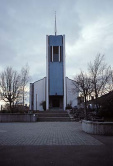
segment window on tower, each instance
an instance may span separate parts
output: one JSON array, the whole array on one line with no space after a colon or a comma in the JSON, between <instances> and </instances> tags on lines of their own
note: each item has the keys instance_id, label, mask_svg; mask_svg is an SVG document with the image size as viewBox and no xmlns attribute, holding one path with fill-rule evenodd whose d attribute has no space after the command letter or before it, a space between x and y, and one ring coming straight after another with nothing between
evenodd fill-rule
<instances>
[{"instance_id":1,"label":"window on tower","mask_svg":"<svg viewBox=\"0 0 113 166\"><path fill-rule=\"evenodd\" d=\"M59 47L57 46L53 46L53 54L58 54L59 52Z\"/></svg>"},{"instance_id":2,"label":"window on tower","mask_svg":"<svg viewBox=\"0 0 113 166\"><path fill-rule=\"evenodd\" d=\"M50 46L50 62L52 62L52 46Z\"/></svg>"},{"instance_id":3,"label":"window on tower","mask_svg":"<svg viewBox=\"0 0 113 166\"><path fill-rule=\"evenodd\" d=\"M59 47L57 46L53 46L53 62L58 62L59 60Z\"/></svg>"},{"instance_id":4,"label":"window on tower","mask_svg":"<svg viewBox=\"0 0 113 166\"><path fill-rule=\"evenodd\" d=\"M61 62L62 60L62 46L50 46L50 62Z\"/></svg>"}]
</instances>

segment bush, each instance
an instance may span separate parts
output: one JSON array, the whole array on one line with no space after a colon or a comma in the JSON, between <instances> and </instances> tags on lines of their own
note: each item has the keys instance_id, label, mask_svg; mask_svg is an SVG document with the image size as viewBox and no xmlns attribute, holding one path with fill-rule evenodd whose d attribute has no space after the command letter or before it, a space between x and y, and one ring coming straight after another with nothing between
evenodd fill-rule
<instances>
[{"instance_id":1,"label":"bush","mask_svg":"<svg viewBox=\"0 0 113 166\"><path fill-rule=\"evenodd\" d=\"M113 117L113 109L112 111L104 108L101 108L98 113L99 116L106 117Z\"/></svg>"},{"instance_id":2,"label":"bush","mask_svg":"<svg viewBox=\"0 0 113 166\"><path fill-rule=\"evenodd\" d=\"M72 108L71 104L67 104L66 109L72 109Z\"/></svg>"},{"instance_id":3,"label":"bush","mask_svg":"<svg viewBox=\"0 0 113 166\"><path fill-rule=\"evenodd\" d=\"M8 106L6 106L2 109L4 110L1 110L1 113L28 113L29 109L29 107L21 105L14 105L13 107L12 105L11 111Z\"/></svg>"},{"instance_id":4,"label":"bush","mask_svg":"<svg viewBox=\"0 0 113 166\"><path fill-rule=\"evenodd\" d=\"M46 101L42 101L40 104L43 108L43 110L46 110Z\"/></svg>"}]
</instances>

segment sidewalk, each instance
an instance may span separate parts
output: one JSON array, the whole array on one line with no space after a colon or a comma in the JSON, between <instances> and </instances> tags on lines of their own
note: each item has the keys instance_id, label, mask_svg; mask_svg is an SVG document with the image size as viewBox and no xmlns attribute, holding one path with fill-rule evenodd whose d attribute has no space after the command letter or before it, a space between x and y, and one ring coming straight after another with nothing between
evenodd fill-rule
<instances>
[{"instance_id":1,"label":"sidewalk","mask_svg":"<svg viewBox=\"0 0 113 166\"><path fill-rule=\"evenodd\" d=\"M0 166L4 165L12 165L10 166L17 165L15 166L24 165L31 166L35 165L42 166L61 166L87 166L112 166L113 160L113 137L107 136L97 136L91 135L84 133L81 129L81 123L77 122L39 122L35 123L0 123Z\"/></svg>"}]
</instances>

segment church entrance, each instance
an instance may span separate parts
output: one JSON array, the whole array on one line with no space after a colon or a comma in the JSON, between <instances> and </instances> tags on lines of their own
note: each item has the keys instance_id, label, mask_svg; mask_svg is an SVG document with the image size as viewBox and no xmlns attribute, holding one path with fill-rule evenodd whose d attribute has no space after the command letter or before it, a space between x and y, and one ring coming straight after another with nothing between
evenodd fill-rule
<instances>
[{"instance_id":1,"label":"church entrance","mask_svg":"<svg viewBox=\"0 0 113 166\"><path fill-rule=\"evenodd\" d=\"M59 107L60 103L59 99L57 98L55 99L53 99L52 102L52 106L55 107Z\"/></svg>"},{"instance_id":2,"label":"church entrance","mask_svg":"<svg viewBox=\"0 0 113 166\"><path fill-rule=\"evenodd\" d=\"M61 109L63 109L63 96L50 96L49 99L49 108L52 109L56 108Z\"/></svg>"}]
</instances>

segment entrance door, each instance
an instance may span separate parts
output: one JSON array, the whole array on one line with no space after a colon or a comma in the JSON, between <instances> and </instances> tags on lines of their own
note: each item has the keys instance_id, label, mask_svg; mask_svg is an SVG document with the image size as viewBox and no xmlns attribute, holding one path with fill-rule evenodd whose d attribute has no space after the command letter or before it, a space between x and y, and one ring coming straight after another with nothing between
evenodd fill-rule
<instances>
[{"instance_id":1,"label":"entrance door","mask_svg":"<svg viewBox=\"0 0 113 166\"><path fill-rule=\"evenodd\" d=\"M54 108L58 108L57 109L59 108L62 109L63 107L63 96L50 96L49 99L49 107L50 109Z\"/></svg>"},{"instance_id":2,"label":"entrance door","mask_svg":"<svg viewBox=\"0 0 113 166\"><path fill-rule=\"evenodd\" d=\"M55 99L53 99L52 102L53 107L59 107L60 106L59 101L59 99L57 98Z\"/></svg>"}]
</instances>

